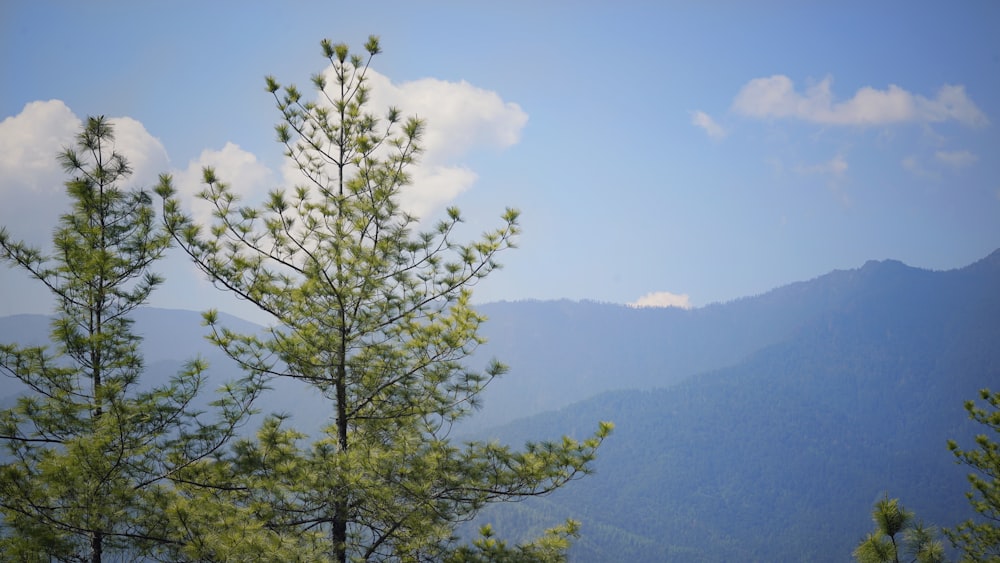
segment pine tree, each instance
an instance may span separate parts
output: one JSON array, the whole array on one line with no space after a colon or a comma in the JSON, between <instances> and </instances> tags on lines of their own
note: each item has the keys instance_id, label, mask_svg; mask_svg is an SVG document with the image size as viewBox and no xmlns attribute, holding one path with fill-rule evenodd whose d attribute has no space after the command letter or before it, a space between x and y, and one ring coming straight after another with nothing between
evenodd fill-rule
<instances>
[{"instance_id":1,"label":"pine tree","mask_svg":"<svg viewBox=\"0 0 1000 563\"><path fill-rule=\"evenodd\" d=\"M150 270L172 241L157 221L149 192L119 188L132 172L125 158L115 150L112 125L102 117L88 118L73 147L65 149L58 158L72 178L66 185L74 208L60 219L51 255L12 239L6 229L0 229L0 260L24 270L47 287L56 299L57 312L52 325L52 347L0 345L0 370L16 379L22 392L13 408L0 412L0 434L9 455L0 468L0 551L13 560L101 561L107 556L168 552L178 546L178 539L162 533L163 515L158 512L171 490L164 486L169 475L221 448L245 415L258 386L245 382L228 387L229 393L218 400L221 416L205 423L189 407L203 384L203 363L195 360L167 383L139 382L145 368L129 316L163 280Z\"/></svg>"},{"instance_id":2,"label":"pine tree","mask_svg":"<svg viewBox=\"0 0 1000 563\"><path fill-rule=\"evenodd\" d=\"M987 388L980 391L980 397L987 402L989 408L981 408L972 401L966 402L965 407L970 417L990 430L991 434L980 434L975 438L977 449L971 450L961 450L956 442L949 440L948 447L960 462L975 470L967 476L973 490L967 494L971 504L980 517L966 521L953 530L946 531L953 544L963 552L963 561L978 562L1000 562L1000 445L994 439L1000 432L1000 393L991 393Z\"/></svg>"},{"instance_id":3,"label":"pine tree","mask_svg":"<svg viewBox=\"0 0 1000 563\"><path fill-rule=\"evenodd\" d=\"M853 552L854 559L860 563L900 563L900 557L909 557L908 561L918 563L944 563L944 545L935 538L934 530L914 520L914 514L901 506L898 499L889 499L887 495L873 506L872 518L876 526L875 531L867 535Z\"/></svg>"},{"instance_id":4,"label":"pine tree","mask_svg":"<svg viewBox=\"0 0 1000 563\"><path fill-rule=\"evenodd\" d=\"M471 546L461 546L450 552L444 563L558 563L566 560L566 551L569 547L571 539L579 536L579 523L570 519L564 525L546 530L542 537L526 544L511 546L501 540L495 539L491 525L484 525L480 530L480 537L473 541Z\"/></svg>"},{"instance_id":5,"label":"pine tree","mask_svg":"<svg viewBox=\"0 0 1000 563\"><path fill-rule=\"evenodd\" d=\"M334 560L441 560L452 546L455 526L473 517L485 504L545 494L590 471L595 451L612 426L604 422L590 439L529 444L520 452L495 443L455 444L448 436L453 424L479 405L479 392L507 368L495 360L482 371L468 369L462 362L483 340L476 332L484 319L470 304L472 285L498 268L497 254L515 245L518 211L507 209L500 227L465 245L454 241L454 231L463 219L454 207L430 232L416 232L417 220L399 207L398 196L409 180L407 170L418 158L424 124L391 108L382 118L368 112L367 69L380 48L375 36L366 43L367 56L352 55L345 44L320 43L331 70L312 77L318 100L308 102L294 85L283 88L272 76L265 81L284 120L275 128L287 155L302 173L303 183L288 191L276 190L258 207L240 204L237 194L210 168L205 168L202 198L214 206L215 220L209 229L195 224L181 211L168 178L159 187L169 231L213 282L269 314L273 322L268 336L237 334L220 325L212 311L205 315L217 345L248 371L304 381L331 402L330 425L310 443L277 418L269 420L255 439L239 443L228 462L237 481L226 490L236 508L254 512L277 545L286 542L321 551ZM213 467L199 467L205 473L190 478L200 486L186 489L193 498L207 490Z\"/></svg>"}]
</instances>

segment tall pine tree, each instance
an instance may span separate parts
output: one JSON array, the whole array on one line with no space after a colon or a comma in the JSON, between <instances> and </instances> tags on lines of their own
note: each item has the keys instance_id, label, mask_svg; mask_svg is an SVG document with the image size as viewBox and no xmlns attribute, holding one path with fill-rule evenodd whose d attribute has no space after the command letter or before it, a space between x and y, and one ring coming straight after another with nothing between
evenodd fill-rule
<instances>
[{"instance_id":1,"label":"tall pine tree","mask_svg":"<svg viewBox=\"0 0 1000 563\"><path fill-rule=\"evenodd\" d=\"M121 189L131 172L126 159L115 150L112 125L102 117L87 119L74 148L66 148L58 158L72 179L65 184L74 207L60 219L51 255L12 239L6 229L0 229L0 260L24 270L49 289L58 308L51 328L52 347L0 345L0 370L18 381L20 394L15 407L0 412L0 437L9 453L0 468L0 552L14 560L100 561L176 551L181 540L164 533L165 516L160 509L172 493L166 478L223 447L243 418L260 386L248 380L231 385L216 403L221 416L206 422L190 406L202 387L204 365L196 360L167 382L139 382L145 368L129 315L146 301L162 280L150 270L172 241L157 221L149 192Z\"/></svg>"},{"instance_id":2,"label":"tall pine tree","mask_svg":"<svg viewBox=\"0 0 1000 563\"><path fill-rule=\"evenodd\" d=\"M970 503L979 516L962 523L953 530L947 530L947 534L955 546L962 550L964 562L1000 562L1000 443L996 440L1000 432L1000 393L982 389L979 397L987 403L988 407L980 407L973 401L966 402L965 407L970 417L991 432L975 436L976 449L962 450L955 441L949 441L948 446L959 462L975 470L967 476L973 491L967 493Z\"/></svg>"},{"instance_id":3,"label":"tall pine tree","mask_svg":"<svg viewBox=\"0 0 1000 563\"><path fill-rule=\"evenodd\" d=\"M302 183L289 191L277 190L259 207L241 204L236 193L211 168L205 168L202 198L215 208L214 224L199 226L183 213L168 178L159 187L169 231L213 282L269 314L273 321L268 336L237 334L220 325L212 311L206 314L217 345L250 372L301 380L330 400L330 418L324 434L308 442L279 419L268 420L256 439L241 442L227 461L235 482L210 484L218 465L194 467L185 490L194 500L207 492L230 495L234 509L253 511L276 545L298 544L298 549L316 549L334 560L440 560L452 552L455 527L489 503L545 494L588 472L597 448L612 426L603 422L592 438L528 444L523 452L493 443L456 444L448 437L451 426L477 406L483 386L507 369L497 361L477 372L462 363L483 339L476 333L484 318L470 306L471 287L498 267L496 254L513 246L518 230L518 211L507 209L500 227L467 244L455 242L453 232L463 219L454 207L430 232L416 232L416 219L399 207L398 197L409 181L407 169L417 161L424 124L415 118L403 119L396 108L379 117L367 111L369 92L366 73L380 45L373 36L366 44L367 56L351 55L346 45L321 42L330 70L312 77L318 98L308 101L295 86L283 87L271 76L265 81L283 117L277 136L302 175ZM559 528L545 545L565 545L565 530Z\"/></svg>"}]
</instances>

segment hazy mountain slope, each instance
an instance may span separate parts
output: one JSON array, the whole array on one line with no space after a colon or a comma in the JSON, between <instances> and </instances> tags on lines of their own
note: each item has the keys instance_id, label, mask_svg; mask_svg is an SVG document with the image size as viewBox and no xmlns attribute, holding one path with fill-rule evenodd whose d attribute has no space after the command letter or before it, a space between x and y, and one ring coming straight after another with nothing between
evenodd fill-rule
<instances>
[{"instance_id":1,"label":"hazy mountain slope","mask_svg":"<svg viewBox=\"0 0 1000 563\"><path fill-rule=\"evenodd\" d=\"M759 349L785 340L806 324L857 301L867 289L867 269L855 270L835 271L810 281L793 283L761 295L692 310L669 309L635 309L619 305L568 301L497 303L482 305L480 309L489 319L481 331L488 341L478 352L475 361L482 363L494 356L511 366L510 373L491 384L484 395L485 410L477 414L470 427L481 428L567 405L608 390L666 387L691 375L735 364ZM888 262L882 265L891 269L894 263Z\"/></svg>"},{"instance_id":2,"label":"hazy mountain slope","mask_svg":"<svg viewBox=\"0 0 1000 563\"><path fill-rule=\"evenodd\" d=\"M1000 383L1000 252L964 269L931 273L888 260L790 285L756 297L694 310L634 310L623 306L562 302L497 303L481 307L492 319L484 327L492 342L479 351L476 361L495 355L512 365L512 373L490 386L483 413L498 421L592 397L568 408L519 421L492 433L515 443L569 432L583 437L593 431L598 420L613 420L618 426L597 462L598 473L553 496L490 513L501 533L550 526L569 514L585 521L584 536L574 550L574 561L690 561L845 561L855 541L869 528L869 505L886 489L931 522L949 525L967 516L964 473L944 447L945 439L971 433L961 404L979 388ZM143 335L150 383L171 375L187 360L199 355L210 361L210 389L238 373L233 364L206 341L198 312L145 309L137 314L136 330ZM309 432L329 420L324 398L292 382L278 381L260 405L263 411L291 412L293 424ZM44 343L47 339L48 319L38 316L0 317L0 342ZM16 392L9 377L0 378L0 404ZM253 332L260 327L228 317L228 326Z\"/></svg>"},{"instance_id":3,"label":"hazy mountain slope","mask_svg":"<svg viewBox=\"0 0 1000 563\"><path fill-rule=\"evenodd\" d=\"M210 329L201 325L201 313L192 311L151 308L139 308L133 315L135 332L143 338L141 349L146 363L146 373L139 384L147 388L165 381L184 368L186 363L198 357L207 361L206 381L199 402L200 408L205 408L214 398L215 390L229 380L243 375L234 362L205 339ZM263 413L290 413L295 426L307 432L316 432L329 421L329 406L323 399L300 382L281 379L270 382L271 391L258 401L257 408ZM16 315L0 318L0 343L17 343L23 345L49 345L50 318L43 315ZM0 409L11 406L22 389L18 381L6 375L0 375ZM252 334L263 329L259 326L227 314L219 314L220 320L227 328ZM247 424L247 431L252 431L255 425Z\"/></svg>"},{"instance_id":4,"label":"hazy mountain slope","mask_svg":"<svg viewBox=\"0 0 1000 563\"><path fill-rule=\"evenodd\" d=\"M522 420L494 433L515 443L545 433L552 437L565 428L583 436L601 420L613 420L617 428L596 462L598 473L543 501L489 514L502 534L536 522L539 529L569 515L584 520L584 537L574 550L574 561L605 561L625 553L630 561L846 561L855 543L870 526L869 506L886 490L929 522L950 526L970 515L965 498L965 470L954 463L945 441L975 432L961 405L981 388L1000 384L1000 260L996 255L964 269L950 272L922 272L895 262L870 263L837 279L852 293L838 308L817 317L785 341L763 349L737 365L693 377L668 389L606 393L558 412Z\"/></svg>"}]
</instances>

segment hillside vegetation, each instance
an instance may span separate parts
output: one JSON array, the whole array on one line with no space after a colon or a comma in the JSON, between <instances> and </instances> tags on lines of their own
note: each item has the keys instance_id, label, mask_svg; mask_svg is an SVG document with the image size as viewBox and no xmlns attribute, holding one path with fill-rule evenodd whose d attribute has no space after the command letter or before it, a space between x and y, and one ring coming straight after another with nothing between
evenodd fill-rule
<instances>
[{"instance_id":1,"label":"hillside vegetation","mask_svg":"<svg viewBox=\"0 0 1000 563\"><path fill-rule=\"evenodd\" d=\"M948 272L924 272L896 262L871 262L858 270L831 274L798 289L838 294L840 303L798 327L784 340L758 350L732 366L702 373L663 389L607 392L564 409L515 422L491 434L507 441L544 428L584 429L590 417L613 420L618 430L598 460L596 475L544 500L485 514L500 529L522 530L526 522L540 525L571 512L584 520L583 537L572 553L575 561L604 561L624 556L630 561L845 561L869 526L870 505L886 492L901 499L927 522L948 527L972 515L964 496L967 469L956 465L945 444L949 438L967 439L976 429L961 406L981 388L1000 382L1000 293L1000 257L996 254L967 268Z\"/></svg>"},{"instance_id":2,"label":"hillside vegetation","mask_svg":"<svg viewBox=\"0 0 1000 563\"><path fill-rule=\"evenodd\" d=\"M484 331L490 341L477 352L477 362L496 356L512 366L511 373L488 387L484 409L463 432L513 443L558 432L587 436L595 420L614 420L616 433L606 442L595 465L596 474L550 496L489 511L476 523L490 521L501 537L528 537L571 516L583 522L582 536L571 550L572 561L844 561L869 527L870 505L886 493L899 498L928 523L950 527L971 516L964 494L966 469L957 465L945 446L948 439L966 440L978 430L967 420L962 403L1000 380L1000 252L967 267L942 273L916 269L894 261L870 262L855 270L839 271L757 296L694 310L662 309L639 310L609 304L558 302L491 303L480 307L490 318ZM145 309L136 319L151 366L167 374L183 359L199 353L210 360L212 376L223 380L234 369L202 339L196 312ZM301 387L287 386L267 395L262 411L290 412L294 425L316 429L331 415ZM0 318L0 341L43 341L47 328L44 316ZM4 380L0 396L14 393ZM486 430L487 422L504 423Z\"/></svg>"}]
</instances>

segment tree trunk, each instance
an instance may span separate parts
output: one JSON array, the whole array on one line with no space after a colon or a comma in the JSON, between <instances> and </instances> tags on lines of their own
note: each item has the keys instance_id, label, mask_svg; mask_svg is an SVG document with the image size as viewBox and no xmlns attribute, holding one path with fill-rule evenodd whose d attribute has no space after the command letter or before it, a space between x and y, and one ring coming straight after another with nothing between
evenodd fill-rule
<instances>
[{"instance_id":1,"label":"tree trunk","mask_svg":"<svg viewBox=\"0 0 1000 563\"><path fill-rule=\"evenodd\" d=\"M338 443L341 455L345 455L348 449L347 391L346 370L346 331L342 330L340 346L340 356L337 368L336 379L336 413L338 437ZM347 491L338 486L335 496L331 536L334 546L334 560L338 563L347 563L347 546L348 510Z\"/></svg>"},{"instance_id":2,"label":"tree trunk","mask_svg":"<svg viewBox=\"0 0 1000 563\"><path fill-rule=\"evenodd\" d=\"M103 533L98 531L91 534L91 552L90 563L101 563L103 556Z\"/></svg>"},{"instance_id":3,"label":"tree trunk","mask_svg":"<svg viewBox=\"0 0 1000 563\"><path fill-rule=\"evenodd\" d=\"M339 499L335 502L334 515L331 533L331 538L334 545L334 560L338 563L347 563L347 519L346 515L347 509L347 503Z\"/></svg>"}]
</instances>

